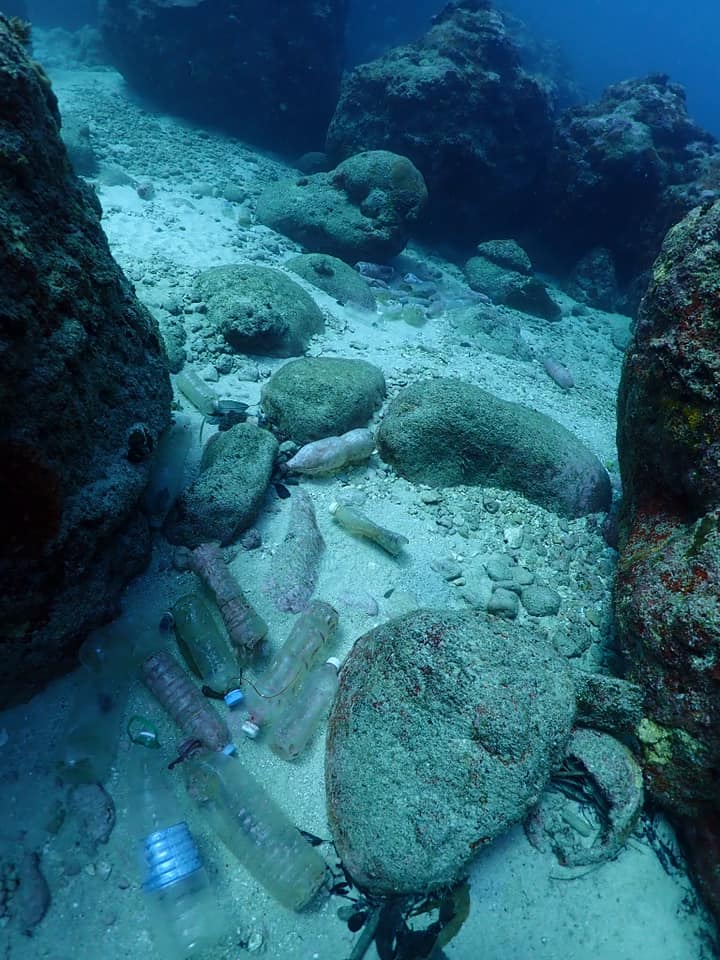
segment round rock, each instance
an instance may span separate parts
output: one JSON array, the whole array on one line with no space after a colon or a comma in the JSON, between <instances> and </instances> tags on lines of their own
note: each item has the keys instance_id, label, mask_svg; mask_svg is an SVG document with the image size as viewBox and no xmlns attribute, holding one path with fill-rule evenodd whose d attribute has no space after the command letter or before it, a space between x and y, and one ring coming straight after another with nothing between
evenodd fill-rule
<instances>
[{"instance_id":1,"label":"round rock","mask_svg":"<svg viewBox=\"0 0 720 960\"><path fill-rule=\"evenodd\" d=\"M356 358L300 358L283 365L264 386L262 392L263 411L276 432L283 439L291 439L300 445L329 436L339 435L352 429L365 426L385 396L385 380L381 370L368 362Z\"/></svg>"},{"instance_id":2,"label":"round rock","mask_svg":"<svg viewBox=\"0 0 720 960\"><path fill-rule=\"evenodd\" d=\"M348 304L370 311L376 311L376 302L374 294L365 279L354 269L338 258L323 254L302 254L289 260L284 264L286 268L328 294L342 304Z\"/></svg>"},{"instance_id":3,"label":"round rock","mask_svg":"<svg viewBox=\"0 0 720 960\"><path fill-rule=\"evenodd\" d=\"M339 857L358 886L375 895L419 894L457 882L475 851L521 820L537 802L566 745L576 711L573 684L565 662L530 629L476 612L418 610L375 628L357 640L341 671L340 688L330 715L326 748L326 786L330 827Z\"/></svg>"}]
</instances>

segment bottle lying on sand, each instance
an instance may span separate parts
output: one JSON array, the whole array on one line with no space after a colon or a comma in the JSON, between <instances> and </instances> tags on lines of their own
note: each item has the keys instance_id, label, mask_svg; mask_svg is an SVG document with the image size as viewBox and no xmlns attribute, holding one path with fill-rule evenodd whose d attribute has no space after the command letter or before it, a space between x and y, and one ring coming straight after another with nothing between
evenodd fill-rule
<instances>
[{"instance_id":1,"label":"bottle lying on sand","mask_svg":"<svg viewBox=\"0 0 720 960\"><path fill-rule=\"evenodd\" d=\"M260 784L248 772L238 758L224 751L196 755L182 764L189 794L223 842L255 879L283 906L298 912L313 899L327 878L327 865L317 850L306 841L296 827Z\"/></svg>"}]
</instances>

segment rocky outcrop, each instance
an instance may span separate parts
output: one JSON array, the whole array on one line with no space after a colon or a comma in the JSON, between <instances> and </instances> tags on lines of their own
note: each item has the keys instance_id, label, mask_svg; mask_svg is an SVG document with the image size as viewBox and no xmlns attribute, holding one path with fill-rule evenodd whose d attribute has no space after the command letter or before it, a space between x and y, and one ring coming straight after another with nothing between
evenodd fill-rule
<instances>
[{"instance_id":1,"label":"rocky outcrop","mask_svg":"<svg viewBox=\"0 0 720 960\"><path fill-rule=\"evenodd\" d=\"M0 265L3 281L0 291L0 507L0 626L3 656L0 705L28 697L68 663L86 631L112 614L123 583L143 566L149 545L148 526L136 505L148 478L150 459L159 434L168 422L171 392L157 326L110 255L94 193L73 175L59 132L60 116L47 76L28 57L23 40L6 18L0 16Z\"/></svg>"},{"instance_id":2,"label":"rocky outcrop","mask_svg":"<svg viewBox=\"0 0 720 960\"><path fill-rule=\"evenodd\" d=\"M652 277L624 363L618 401L618 451L624 491L616 598L616 612L621 646L628 660L630 676L646 689L647 715L639 729L647 785L654 800L675 816L703 890L720 918L720 876L717 868L720 845L720 518L720 267L717 251L720 244L720 203L695 209L670 231L652 271Z\"/></svg>"},{"instance_id":3,"label":"rocky outcrop","mask_svg":"<svg viewBox=\"0 0 720 960\"><path fill-rule=\"evenodd\" d=\"M103 39L115 65L135 89L164 108L203 123L212 123L254 143L287 152L299 153L322 146L325 131L338 97L342 65L342 49L347 0L271 0L115 0L106 0L102 7L100 22Z\"/></svg>"},{"instance_id":4,"label":"rocky outcrop","mask_svg":"<svg viewBox=\"0 0 720 960\"><path fill-rule=\"evenodd\" d=\"M693 122L687 112L684 89L664 75L652 75L645 78L625 81L608 87L598 101L566 110L556 124L554 150L536 217L540 249L546 244L568 267L597 246L609 250L621 285L649 268L658 253L665 233L700 199L701 192L708 186L720 189L720 157L713 137Z\"/></svg>"},{"instance_id":5,"label":"rocky outcrop","mask_svg":"<svg viewBox=\"0 0 720 960\"><path fill-rule=\"evenodd\" d=\"M328 131L327 150L336 161L363 150L388 150L407 156L423 174L429 191L429 202L423 224L436 235L450 234L454 243L516 234L514 227L527 218L527 207L542 180L552 141L552 102L543 84L522 70L518 50L507 31L505 17L486 0L461 0L447 4L434 19L432 27L421 40L391 50L379 59L360 65L345 79L339 103Z\"/></svg>"}]
</instances>

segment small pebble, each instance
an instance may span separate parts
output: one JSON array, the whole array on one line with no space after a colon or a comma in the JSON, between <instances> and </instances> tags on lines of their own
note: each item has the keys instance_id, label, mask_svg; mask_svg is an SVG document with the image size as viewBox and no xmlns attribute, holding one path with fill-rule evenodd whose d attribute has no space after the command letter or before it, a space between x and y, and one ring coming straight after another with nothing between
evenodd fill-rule
<instances>
[{"instance_id":1,"label":"small pebble","mask_svg":"<svg viewBox=\"0 0 720 960\"><path fill-rule=\"evenodd\" d=\"M459 563L447 558L437 558L432 560L430 565L433 570L441 575L445 580L450 581L458 579L462 574L462 569Z\"/></svg>"}]
</instances>

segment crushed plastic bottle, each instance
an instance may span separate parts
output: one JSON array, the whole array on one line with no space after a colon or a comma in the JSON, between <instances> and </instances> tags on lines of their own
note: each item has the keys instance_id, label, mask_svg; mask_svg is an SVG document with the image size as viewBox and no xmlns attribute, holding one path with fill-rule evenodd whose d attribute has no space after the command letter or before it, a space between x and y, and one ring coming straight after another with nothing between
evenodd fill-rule
<instances>
[{"instance_id":1,"label":"crushed plastic bottle","mask_svg":"<svg viewBox=\"0 0 720 960\"><path fill-rule=\"evenodd\" d=\"M109 775L116 753L124 711L133 674L140 661L157 641L157 630L138 623L130 616L124 615L105 627L92 632L81 647L78 655L80 660L79 683L71 708L59 751L57 771L63 781L73 784L104 782Z\"/></svg>"},{"instance_id":2,"label":"crushed plastic bottle","mask_svg":"<svg viewBox=\"0 0 720 960\"><path fill-rule=\"evenodd\" d=\"M157 651L143 661L141 671L143 680L150 691L187 737L198 740L210 749L220 750L231 742L231 735L224 720L203 696L188 674L172 656L164 651Z\"/></svg>"}]
</instances>

